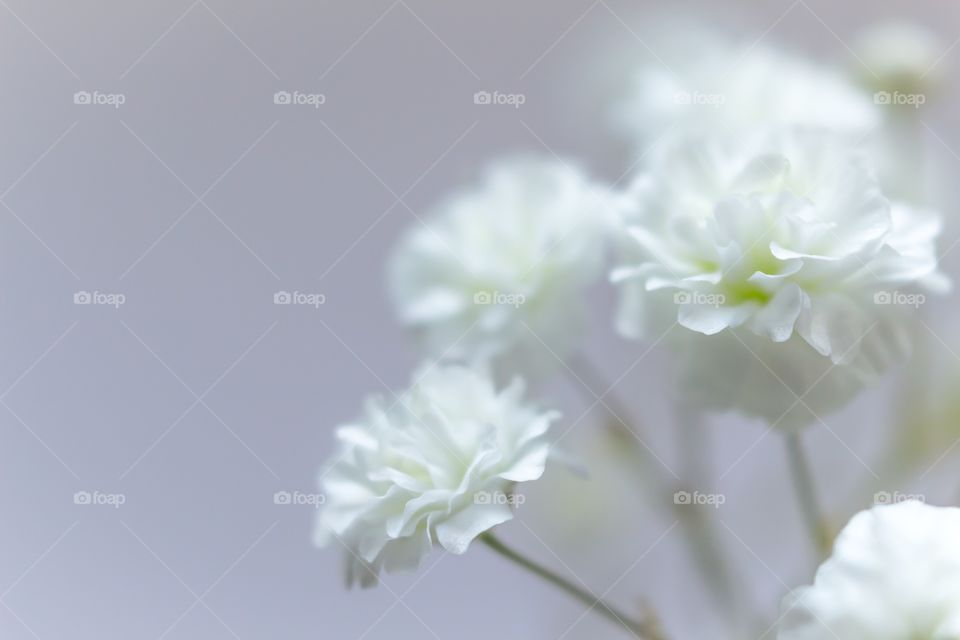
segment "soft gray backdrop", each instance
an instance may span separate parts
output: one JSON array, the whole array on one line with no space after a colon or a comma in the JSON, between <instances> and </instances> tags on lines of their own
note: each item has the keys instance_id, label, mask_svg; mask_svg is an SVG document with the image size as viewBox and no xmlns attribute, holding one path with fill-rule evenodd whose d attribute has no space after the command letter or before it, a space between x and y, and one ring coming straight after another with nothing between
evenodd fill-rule
<instances>
[{"instance_id":1,"label":"soft gray backdrop","mask_svg":"<svg viewBox=\"0 0 960 640\"><path fill-rule=\"evenodd\" d=\"M0 0L0 127L0 258L2 357L0 361L0 638L204 638L614 638L619 632L482 548L458 558L435 555L416 576L391 577L376 591L347 593L341 586L339 549L313 550L310 541L312 507L274 504L276 491L311 493L335 425L356 415L364 394L403 387L417 356L394 320L383 288L385 255L400 232L454 186L473 178L487 161L505 152L528 151L576 157L597 177L614 180L633 162L606 122L608 110L632 65L651 62L644 8L619 0L444 2L426 0L89 2ZM587 484L554 471L504 533L513 543L629 607L643 598L657 606L677 639L722 637L669 520L649 515L629 472L619 476L601 464ZM787 587L809 579L810 555L791 496L782 484L783 447L757 423L727 418L712 426L717 472L725 471L724 541L751 583L744 590L768 616ZM960 10L945 2L776 1L730 4L717 15L744 37L796 45L828 59L848 62L847 38L859 25L882 16L911 17L934 28L944 40L944 66L957 62ZM842 515L849 506L831 490L863 475L882 425L896 376L829 421L839 439L821 428L811 435L828 503ZM653 431L658 454L673 462L667 403L669 352L655 348L617 386ZM588 349L612 380L634 365L645 347L622 343L610 330L612 295L604 286L597 292ZM948 174L960 170L952 84L924 114ZM571 423L585 410L576 383L559 381L548 389ZM581 420L565 444L598 460L597 417ZM523 107L474 105L473 93L483 90L525 94ZM941 502L956 499L943 463L928 478L927 497ZM321 307L273 304L277 290L323 294ZM931 325L950 342L951 302L926 308ZM120 307L73 303L81 291L125 296ZM324 95L323 105L273 103L277 91ZM124 104L74 104L74 93L86 91L97 99ZM124 504L74 504L77 492ZM945 269L956 273L960 251L946 256ZM951 224L941 247L949 248L959 231ZM708 3L681 3L697 16Z\"/></svg>"}]
</instances>

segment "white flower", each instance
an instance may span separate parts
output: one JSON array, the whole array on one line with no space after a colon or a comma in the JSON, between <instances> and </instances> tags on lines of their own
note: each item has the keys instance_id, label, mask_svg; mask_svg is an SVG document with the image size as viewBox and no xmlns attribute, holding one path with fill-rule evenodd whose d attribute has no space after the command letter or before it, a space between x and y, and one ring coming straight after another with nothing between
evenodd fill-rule
<instances>
[{"instance_id":1,"label":"white flower","mask_svg":"<svg viewBox=\"0 0 960 640\"><path fill-rule=\"evenodd\" d=\"M655 48L665 54L640 70L630 98L617 109L617 120L645 146L672 132L700 131L733 136L762 127L777 128L796 126L817 128L860 139L881 124L881 114L871 95L861 90L841 74L794 54L748 43L736 46L708 33L673 30L672 44Z\"/></svg>"},{"instance_id":2,"label":"white flower","mask_svg":"<svg viewBox=\"0 0 960 640\"><path fill-rule=\"evenodd\" d=\"M915 93L922 92L934 87L943 77L941 62L947 47L933 32L917 24L905 22L891 21L871 24L858 33L854 41L855 59L849 63L865 84L875 90L892 92Z\"/></svg>"},{"instance_id":3,"label":"white flower","mask_svg":"<svg viewBox=\"0 0 960 640\"><path fill-rule=\"evenodd\" d=\"M429 369L397 401L388 405L378 398L368 401L365 414L358 422L340 428L337 433L341 448L320 480L326 500L317 522L316 541L322 546L336 536L347 548L347 584L375 585L380 569L390 571L415 568L436 542L452 554L463 554L476 536L513 517L512 507L518 502L514 491L516 484L538 479L543 473L550 448L545 434L558 413L540 411L523 400L524 386L520 380L499 392L487 376L471 368L448 366Z\"/></svg>"},{"instance_id":4,"label":"white flower","mask_svg":"<svg viewBox=\"0 0 960 640\"><path fill-rule=\"evenodd\" d=\"M681 326L709 336L739 326L779 344L798 334L812 348L835 363L851 363L863 352L860 343L877 321L923 303L922 294L908 294L910 285L946 286L938 272L934 241L941 227L935 214L888 203L863 158L824 134L794 131L737 140L694 140L673 146L634 186L624 215L623 256L612 277L625 285L619 327L628 336L640 336L650 316L674 316Z\"/></svg>"},{"instance_id":5,"label":"white flower","mask_svg":"<svg viewBox=\"0 0 960 640\"><path fill-rule=\"evenodd\" d=\"M390 289L402 321L417 332L430 355L455 360L491 359L497 369L508 372L539 373L558 364L551 350L561 357L576 341L584 316L583 289L598 277L603 262L603 239L610 220L607 192L588 182L580 172L560 162L524 159L501 163L491 168L482 184L451 199L432 217L406 235L392 259L390 271Z\"/></svg>"},{"instance_id":6,"label":"white flower","mask_svg":"<svg viewBox=\"0 0 960 640\"><path fill-rule=\"evenodd\" d=\"M785 598L778 640L953 640L960 638L960 546L960 509L932 507L913 500L893 505L880 506L856 515L837 539L832 557L819 568L814 584L797 590Z\"/></svg>"}]
</instances>

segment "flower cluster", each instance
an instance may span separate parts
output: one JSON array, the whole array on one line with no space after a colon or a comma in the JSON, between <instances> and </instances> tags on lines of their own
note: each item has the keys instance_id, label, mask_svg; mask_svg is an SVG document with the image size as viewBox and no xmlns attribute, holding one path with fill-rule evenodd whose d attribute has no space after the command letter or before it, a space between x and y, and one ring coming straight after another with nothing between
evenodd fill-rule
<instances>
[{"instance_id":1,"label":"flower cluster","mask_svg":"<svg viewBox=\"0 0 960 640\"><path fill-rule=\"evenodd\" d=\"M745 52L711 38L681 49L683 56L639 72L635 94L618 112L644 146L658 140L626 187L599 185L563 161L517 158L494 164L477 185L455 194L401 239L389 262L389 288L399 320L417 337L426 360L411 387L392 402L370 399L361 419L337 430L339 449L321 479L326 499L315 531L319 545L336 539L347 549L348 583L375 584L381 572L415 567L435 545L460 555L480 536L495 552L517 559L489 530L513 518L518 484L541 478L552 449L547 430L559 414L540 410L525 398L525 380L538 381L581 349L589 288L607 267L619 293L619 309L606 321L628 340L667 340L674 349L683 412L735 410L786 430L808 425L841 408L910 350L913 320L928 293L945 293L950 285L937 266L941 216L916 194L915 168L904 166L896 142L905 122L870 94L879 87L919 87L931 45L915 32L888 29L867 33L865 49L884 74L868 84L790 53L750 45ZM960 554L953 551L960 533L960 511L907 503L861 513L850 522L811 587L798 590L785 601L780 640L887 638L960 638ZM529 560L519 562L644 638L661 638L656 621L637 621ZM795 433L789 433L795 480L811 483ZM823 537L810 487L800 489L814 538ZM895 40L911 59L892 60L881 43ZM684 519L694 546L705 534L698 519ZM650 475L657 490L674 487Z\"/></svg>"}]
</instances>

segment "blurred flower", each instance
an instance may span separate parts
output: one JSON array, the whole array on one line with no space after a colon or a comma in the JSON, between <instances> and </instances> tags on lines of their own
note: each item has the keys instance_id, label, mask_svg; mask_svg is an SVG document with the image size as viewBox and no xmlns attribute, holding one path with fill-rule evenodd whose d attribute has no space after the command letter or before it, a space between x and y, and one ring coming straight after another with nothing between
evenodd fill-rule
<instances>
[{"instance_id":1,"label":"blurred flower","mask_svg":"<svg viewBox=\"0 0 960 640\"><path fill-rule=\"evenodd\" d=\"M899 92L906 94L922 93L931 89L942 79L940 63L947 49L935 33L917 24L895 21L878 23L870 25L857 34L853 44L856 59L850 63L863 83L874 91Z\"/></svg>"},{"instance_id":2,"label":"blurred flower","mask_svg":"<svg viewBox=\"0 0 960 640\"><path fill-rule=\"evenodd\" d=\"M788 430L815 423L827 415L842 408L862 391L874 378L872 372L856 366L838 366L818 353L796 334L785 342L777 343L744 329L734 329L712 336L690 333L677 341L679 382L684 399L693 406L720 412L735 411L764 420L767 425ZM872 356L878 361L884 362L905 351L905 344L895 342L903 336L887 333L878 326L870 332L883 337L865 342L871 348L884 350Z\"/></svg>"},{"instance_id":3,"label":"blurred flower","mask_svg":"<svg viewBox=\"0 0 960 640\"><path fill-rule=\"evenodd\" d=\"M943 200L944 184L948 179L937 156L938 144L931 148L932 136L936 136L920 118L940 88L948 65L944 57L948 49L935 33L920 25L903 21L885 21L867 26L856 35L848 65L861 86L873 94L873 100L883 113L883 124L876 136L871 136L867 147L872 157L876 158L876 168L887 195L919 204L937 203Z\"/></svg>"},{"instance_id":4,"label":"blurred flower","mask_svg":"<svg viewBox=\"0 0 960 640\"><path fill-rule=\"evenodd\" d=\"M586 314L582 290L598 277L603 261L603 243L610 219L607 191L592 184L578 171L563 163L526 159L500 163L491 168L481 186L454 197L423 225L414 229L403 239L390 264L390 289L402 321L416 331L430 354L452 360L491 360L499 373L540 373L558 364L551 350L562 356L576 341Z\"/></svg>"},{"instance_id":5,"label":"blurred flower","mask_svg":"<svg viewBox=\"0 0 960 640\"><path fill-rule=\"evenodd\" d=\"M877 507L854 516L837 540L833 554L818 570L814 585L798 589L785 599L778 636L779 640L886 640L917 639L946 640L960 637L960 551L956 542L960 535L960 509L932 507L913 500L897 504Z\"/></svg>"},{"instance_id":6,"label":"blurred flower","mask_svg":"<svg viewBox=\"0 0 960 640\"><path fill-rule=\"evenodd\" d=\"M850 362L858 354L858 343L884 311L923 303L922 294L905 294L898 289L919 283L941 289L946 284L938 273L934 241L941 227L935 214L888 203L861 155L848 151L829 136L804 132L792 132L731 142L704 140L674 146L634 187L627 201L623 229L625 251L613 277L627 288L619 325L627 335L640 335L647 306L663 306L683 327L708 335L739 326L776 342L784 342L797 333L820 354L836 362Z\"/></svg>"},{"instance_id":7,"label":"blurred flower","mask_svg":"<svg viewBox=\"0 0 960 640\"><path fill-rule=\"evenodd\" d=\"M426 370L396 402L386 407L381 399L369 399L363 419L337 431L340 448L321 480L326 501L318 519L315 540L323 546L336 536L348 549L347 583L375 584L380 570L414 569L436 542L452 554L463 554L476 536L513 517L513 509L523 497L514 494L515 484L538 479L544 471L549 448L545 433L558 413L542 412L523 400L524 385L519 379L500 392L485 374L464 367L444 366Z\"/></svg>"},{"instance_id":8,"label":"blurred flower","mask_svg":"<svg viewBox=\"0 0 960 640\"><path fill-rule=\"evenodd\" d=\"M861 139L880 124L881 115L871 96L849 81L841 74L794 54L754 44L737 47L714 34L700 30L673 29L671 35L672 43L655 48L664 55L639 71L631 95L617 110L617 121L645 147L663 135L693 131L736 137L746 131L756 131L759 127L776 128L793 126L812 127Z\"/></svg>"}]
</instances>

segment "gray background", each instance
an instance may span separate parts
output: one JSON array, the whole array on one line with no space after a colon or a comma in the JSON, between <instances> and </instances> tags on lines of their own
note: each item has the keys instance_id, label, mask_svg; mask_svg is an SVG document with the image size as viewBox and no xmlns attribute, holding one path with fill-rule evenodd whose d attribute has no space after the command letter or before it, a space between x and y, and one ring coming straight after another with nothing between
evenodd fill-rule
<instances>
[{"instance_id":1,"label":"gray background","mask_svg":"<svg viewBox=\"0 0 960 640\"><path fill-rule=\"evenodd\" d=\"M598 178L615 179L634 161L608 124L608 110L632 65L651 62L646 12L621 0L540 2L294 1L61 2L0 0L0 121L5 138L0 157L0 333L0 488L0 637L5 638L581 638L618 637L618 631L482 548L458 558L435 554L417 575L391 577L377 590L348 593L341 585L339 549L314 550L310 543L312 508L273 504L276 491L311 491L336 425L357 415L363 395L403 386L418 357L393 318L384 289L384 256L402 230L499 154L528 151L576 157ZM505 538L628 607L644 598L660 610L675 638L722 637L670 520L651 514L631 473L601 462L586 483L553 470L504 531ZM811 555L783 477L782 444L755 422L726 418L711 425L716 472L724 471L723 541L750 581L744 591L768 617L786 588L808 580ZM786 43L839 62L851 57L844 43L867 19L910 16L941 34L947 68L960 54L960 10L948 2L779 1L727 4L718 17L746 39ZM826 501L843 521L851 509L842 492L873 458L899 377L897 373L809 435ZM668 464L676 464L669 424L669 352L657 347L617 385L654 434L652 444ZM595 292L588 349L612 380L633 366L646 347L622 342L610 330L613 293L603 284ZM929 141L949 175L960 168L953 82L922 115L941 142ZM589 415L564 441L589 461L603 460L595 416ZM586 410L576 384L560 380L539 391L563 408L568 426ZM922 488L930 501L956 501L947 463L940 461ZM952 345L953 305L945 299L924 308L930 327ZM275 306L271 299L277 290L323 293L323 307ZM473 104L477 90L524 93L521 109ZM275 105L272 94L282 90L325 94L323 106ZM73 104L72 95L80 90L124 94L122 107ZM72 304L75 291L122 292L122 307ZM77 491L124 494L122 507L73 504ZM960 230L950 223L940 247L951 247ZM957 273L960 250L944 259L946 271ZM700 16L699 3L681 3Z\"/></svg>"}]
</instances>

